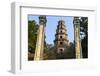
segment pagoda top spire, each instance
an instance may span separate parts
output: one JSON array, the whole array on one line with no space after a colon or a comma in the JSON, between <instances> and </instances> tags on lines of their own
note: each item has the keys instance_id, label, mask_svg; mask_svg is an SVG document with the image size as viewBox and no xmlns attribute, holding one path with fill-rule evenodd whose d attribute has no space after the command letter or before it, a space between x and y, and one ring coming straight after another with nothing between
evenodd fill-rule
<instances>
[{"instance_id":1,"label":"pagoda top spire","mask_svg":"<svg viewBox=\"0 0 100 76\"><path fill-rule=\"evenodd\" d=\"M65 24L65 21L61 19L61 20L58 21L58 23L59 25L64 24Z\"/></svg>"}]
</instances>

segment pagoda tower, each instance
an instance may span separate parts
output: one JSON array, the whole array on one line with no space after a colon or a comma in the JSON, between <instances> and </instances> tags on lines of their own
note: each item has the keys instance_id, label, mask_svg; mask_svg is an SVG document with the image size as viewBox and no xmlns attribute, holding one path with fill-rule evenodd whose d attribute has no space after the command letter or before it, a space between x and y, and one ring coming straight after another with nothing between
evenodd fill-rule
<instances>
[{"instance_id":1,"label":"pagoda tower","mask_svg":"<svg viewBox=\"0 0 100 76\"><path fill-rule=\"evenodd\" d=\"M54 44L56 48L56 53L58 54L62 54L67 51L68 41L68 37L66 28L65 23L65 21L61 20L59 21L58 22L58 23L55 36Z\"/></svg>"}]
</instances>

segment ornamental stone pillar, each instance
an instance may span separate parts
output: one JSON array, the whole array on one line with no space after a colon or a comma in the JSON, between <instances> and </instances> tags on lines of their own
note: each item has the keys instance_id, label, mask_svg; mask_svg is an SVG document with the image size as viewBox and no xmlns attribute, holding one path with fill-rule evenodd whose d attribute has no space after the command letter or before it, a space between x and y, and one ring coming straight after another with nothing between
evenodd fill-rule
<instances>
[{"instance_id":1,"label":"ornamental stone pillar","mask_svg":"<svg viewBox=\"0 0 100 76\"><path fill-rule=\"evenodd\" d=\"M44 44L44 38L45 32L46 20L46 16L39 16L39 26L38 33L36 46L35 53L34 60L42 60L43 58Z\"/></svg>"}]
</instances>

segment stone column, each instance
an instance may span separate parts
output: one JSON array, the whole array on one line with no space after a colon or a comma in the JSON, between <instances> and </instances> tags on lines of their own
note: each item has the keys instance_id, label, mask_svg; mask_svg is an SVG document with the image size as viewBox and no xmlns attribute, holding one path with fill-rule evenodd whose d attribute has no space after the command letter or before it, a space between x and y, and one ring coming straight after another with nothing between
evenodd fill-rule
<instances>
[{"instance_id":1,"label":"stone column","mask_svg":"<svg viewBox=\"0 0 100 76\"><path fill-rule=\"evenodd\" d=\"M44 38L45 32L46 20L46 16L39 16L39 25L38 34L36 46L35 53L34 60L42 60L43 59L43 55L44 45Z\"/></svg>"},{"instance_id":2,"label":"stone column","mask_svg":"<svg viewBox=\"0 0 100 76\"><path fill-rule=\"evenodd\" d=\"M74 26L74 33L75 45L75 49L76 59L78 59L82 58L82 52L81 47L80 34L80 26L79 17L74 17L74 22L73 20Z\"/></svg>"}]
</instances>

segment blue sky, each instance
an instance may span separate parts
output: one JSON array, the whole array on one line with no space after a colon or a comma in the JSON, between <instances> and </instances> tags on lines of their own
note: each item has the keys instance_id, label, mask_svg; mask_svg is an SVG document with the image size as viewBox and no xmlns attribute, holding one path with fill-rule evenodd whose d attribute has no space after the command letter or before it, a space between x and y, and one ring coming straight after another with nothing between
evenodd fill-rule
<instances>
[{"instance_id":1,"label":"blue sky","mask_svg":"<svg viewBox=\"0 0 100 76\"><path fill-rule=\"evenodd\" d=\"M46 36L46 42L49 44L54 44L53 40L55 39L55 35L58 23L59 20L64 20L65 22L66 27L67 31L68 37L69 42L73 42L74 38L74 34L73 21L73 17L69 16L46 16L47 20L46 27L46 31L45 29L46 33L45 32ZM34 20L38 23L36 24L39 24L39 20L38 17L40 16L30 15L28 16L28 20Z\"/></svg>"}]
</instances>

